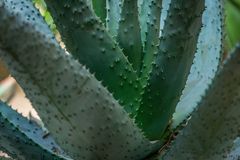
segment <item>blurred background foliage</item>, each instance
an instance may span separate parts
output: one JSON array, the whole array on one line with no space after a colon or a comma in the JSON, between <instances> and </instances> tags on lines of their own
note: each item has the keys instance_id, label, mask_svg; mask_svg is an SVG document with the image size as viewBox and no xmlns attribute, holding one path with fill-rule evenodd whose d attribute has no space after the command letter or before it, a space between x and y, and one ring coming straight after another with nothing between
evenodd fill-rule
<instances>
[{"instance_id":1,"label":"blurred background foliage","mask_svg":"<svg viewBox=\"0 0 240 160\"><path fill-rule=\"evenodd\" d=\"M41 14L45 19L45 20L50 27L52 31L56 34L57 32L56 25L54 23L52 18L50 14L47 10L47 7L44 1L45 0L33 0L33 2L34 2L36 6L39 10Z\"/></svg>"},{"instance_id":2,"label":"blurred background foliage","mask_svg":"<svg viewBox=\"0 0 240 160\"><path fill-rule=\"evenodd\" d=\"M225 23L226 27L225 28L226 35L225 44L227 51L231 50L236 44L240 42L240 0L225 0L225 15L226 13Z\"/></svg>"}]
</instances>

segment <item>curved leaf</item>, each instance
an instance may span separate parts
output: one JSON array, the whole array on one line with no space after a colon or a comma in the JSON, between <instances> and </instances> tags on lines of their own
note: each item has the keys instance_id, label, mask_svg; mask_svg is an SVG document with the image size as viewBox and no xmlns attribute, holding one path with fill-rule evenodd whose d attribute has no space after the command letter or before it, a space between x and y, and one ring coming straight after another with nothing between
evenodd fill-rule
<instances>
[{"instance_id":1,"label":"curved leaf","mask_svg":"<svg viewBox=\"0 0 240 160\"><path fill-rule=\"evenodd\" d=\"M160 22L160 28L159 37L161 37L162 33L162 31L164 27L168 12L170 3L171 3L171 0L162 0L162 8Z\"/></svg>"},{"instance_id":2,"label":"curved leaf","mask_svg":"<svg viewBox=\"0 0 240 160\"><path fill-rule=\"evenodd\" d=\"M230 152L233 145L235 139L239 136L240 132L239 130L240 126L240 108L239 106L240 102L239 98L240 92L240 71L239 73L240 65L240 46L238 46L232 56L227 61L214 79L212 84L209 88L206 94L198 106L198 109L193 113L188 125L186 127L179 135L167 153L164 159L175 160L180 160L193 159L197 160L208 159L214 160L225 159Z\"/></svg>"},{"instance_id":3,"label":"curved leaf","mask_svg":"<svg viewBox=\"0 0 240 160\"><path fill-rule=\"evenodd\" d=\"M12 74L20 84L36 109L48 129L61 147L70 156L74 159L105 159L110 160L135 159L139 159L143 158L156 149L155 145L147 140L136 126L133 121L113 97L89 71L75 60L58 45L51 32L29 0L5 0L0 9L0 48L4 48L8 53L2 53L0 56L9 68Z\"/></svg>"},{"instance_id":4,"label":"curved leaf","mask_svg":"<svg viewBox=\"0 0 240 160\"><path fill-rule=\"evenodd\" d=\"M160 23L162 0L146 0L142 2L140 17L142 37L143 37L144 48L143 53L144 51L143 63L141 72L141 76L142 86L146 85L149 75L152 69L152 63L155 59L157 54L159 43L159 39Z\"/></svg>"},{"instance_id":5,"label":"curved leaf","mask_svg":"<svg viewBox=\"0 0 240 160\"><path fill-rule=\"evenodd\" d=\"M129 114L135 115L137 109L139 105L139 100L141 88L136 73L116 43L112 39L110 35L109 36L104 27L89 7L86 0L80 2L77 0L71 0L73 1L65 0L58 1L54 0L46 0L46 4L51 12L56 24L58 29L61 34L63 42L65 42L66 47L79 62L89 68L90 72L95 74L96 78L103 83L113 95L125 108Z\"/></svg>"},{"instance_id":6,"label":"curved leaf","mask_svg":"<svg viewBox=\"0 0 240 160\"><path fill-rule=\"evenodd\" d=\"M121 18L119 22L119 26L118 30L117 39L121 48L123 49L123 52L126 56L133 67L137 72L139 72L141 67L142 61L142 51L143 51L141 39L140 26L138 16L138 4L137 0L124 0L123 3L121 15Z\"/></svg>"},{"instance_id":7,"label":"curved leaf","mask_svg":"<svg viewBox=\"0 0 240 160\"><path fill-rule=\"evenodd\" d=\"M232 148L229 154L228 154L226 159L229 160L234 160L239 159L240 155L240 140L238 136L234 141L233 143L234 143Z\"/></svg>"},{"instance_id":8,"label":"curved leaf","mask_svg":"<svg viewBox=\"0 0 240 160\"><path fill-rule=\"evenodd\" d=\"M153 68L147 85L143 94L142 102L137 115L136 120L140 128L142 128L146 135L151 139L160 139L171 119L178 101L187 79L187 76L190 70L194 56L198 37L201 25L201 17L204 7L204 0L195 0L191 1L183 0L172 0L170 5L168 14L160 41L159 51L153 64Z\"/></svg>"},{"instance_id":9,"label":"curved leaf","mask_svg":"<svg viewBox=\"0 0 240 160\"><path fill-rule=\"evenodd\" d=\"M106 7L106 0L92 0L92 6L96 14L101 20L104 24L105 24L107 12Z\"/></svg>"},{"instance_id":10,"label":"curved leaf","mask_svg":"<svg viewBox=\"0 0 240 160\"><path fill-rule=\"evenodd\" d=\"M38 126L34 122L30 122L30 121L23 117L4 103L0 102L0 148L4 148L4 149L11 157L16 158L20 160L31 159L37 160L48 159L68 159L63 157L63 152L49 135L45 137L46 133Z\"/></svg>"},{"instance_id":11,"label":"curved leaf","mask_svg":"<svg viewBox=\"0 0 240 160\"><path fill-rule=\"evenodd\" d=\"M122 4L123 0L107 0L107 17L106 26L108 31L112 36L113 37L115 38L117 36L117 32L119 28L119 23L121 16Z\"/></svg>"},{"instance_id":12,"label":"curved leaf","mask_svg":"<svg viewBox=\"0 0 240 160\"><path fill-rule=\"evenodd\" d=\"M219 65L222 55L222 51L223 43L222 45L223 37L223 23L224 23L222 2L218 0L205 0L205 4L206 8L203 14L203 26L200 33L198 41L197 50L186 84L185 88L178 104L175 112L173 116L173 122L172 127L174 128L178 126L184 119L186 119L193 110L197 105L197 104L201 99L201 97L205 92L214 77Z\"/></svg>"},{"instance_id":13,"label":"curved leaf","mask_svg":"<svg viewBox=\"0 0 240 160\"><path fill-rule=\"evenodd\" d=\"M147 40L146 39L146 38L148 34L145 33L149 31L149 30L151 31L158 30L158 32L157 36L159 33L160 19L162 6L162 0L143 0L138 0L139 16L140 25L141 29L141 34L143 45L144 47ZM154 37L152 38L157 38L158 36ZM163 1L167 1L165 0L163 0ZM159 22L158 24L156 23Z\"/></svg>"}]
</instances>

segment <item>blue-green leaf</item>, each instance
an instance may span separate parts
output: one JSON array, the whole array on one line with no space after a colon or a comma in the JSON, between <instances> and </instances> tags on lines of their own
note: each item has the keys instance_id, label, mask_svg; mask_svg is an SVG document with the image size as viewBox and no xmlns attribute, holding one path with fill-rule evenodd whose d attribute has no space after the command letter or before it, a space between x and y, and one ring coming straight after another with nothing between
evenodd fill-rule
<instances>
[{"instance_id":1,"label":"blue-green leaf","mask_svg":"<svg viewBox=\"0 0 240 160\"><path fill-rule=\"evenodd\" d=\"M11 157L16 158L20 160L31 159L37 160L48 159L68 159L63 157L63 152L55 142L50 135L46 133L38 126L33 122L31 122L13 110L8 106L2 102L0 102L0 148L3 148Z\"/></svg>"},{"instance_id":2,"label":"blue-green leaf","mask_svg":"<svg viewBox=\"0 0 240 160\"><path fill-rule=\"evenodd\" d=\"M119 28L119 22L121 18L122 2L124 0L107 0L107 14L106 27L108 31L112 36L113 37L115 38L117 36L117 32Z\"/></svg>"},{"instance_id":3,"label":"blue-green leaf","mask_svg":"<svg viewBox=\"0 0 240 160\"><path fill-rule=\"evenodd\" d=\"M229 154L228 154L226 159L229 160L234 160L239 158L240 156L240 138L238 137L234 140L233 145L233 146Z\"/></svg>"},{"instance_id":4,"label":"blue-green leaf","mask_svg":"<svg viewBox=\"0 0 240 160\"><path fill-rule=\"evenodd\" d=\"M231 151L235 139L239 136L240 120L240 106L239 108L240 101L239 97L240 93L240 71L239 73L240 65L240 46L237 46L236 50L226 62L216 76L201 102L199 103L198 108L194 111L190 120L188 124L178 136L170 148L166 155L164 159L168 160L182 160L191 159L198 160L209 159L214 160L225 159Z\"/></svg>"},{"instance_id":5,"label":"blue-green leaf","mask_svg":"<svg viewBox=\"0 0 240 160\"><path fill-rule=\"evenodd\" d=\"M171 0L162 0L162 8L160 22L160 31L159 36L161 36L162 32L162 31L164 27L168 12L170 3L171 3Z\"/></svg>"},{"instance_id":6,"label":"blue-green leaf","mask_svg":"<svg viewBox=\"0 0 240 160\"><path fill-rule=\"evenodd\" d=\"M186 119L193 110L197 105L197 103L201 100L201 96L205 93L205 91L211 83L214 77L220 63L223 51L223 43L222 45L223 37L223 30L224 16L223 11L222 2L218 0L205 0L205 4L206 8L203 14L203 26L200 33L198 40L197 50L189 76L184 90L179 103L178 104L175 113L173 117L173 122L172 127L174 128L178 126L184 119Z\"/></svg>"}]
</instances>

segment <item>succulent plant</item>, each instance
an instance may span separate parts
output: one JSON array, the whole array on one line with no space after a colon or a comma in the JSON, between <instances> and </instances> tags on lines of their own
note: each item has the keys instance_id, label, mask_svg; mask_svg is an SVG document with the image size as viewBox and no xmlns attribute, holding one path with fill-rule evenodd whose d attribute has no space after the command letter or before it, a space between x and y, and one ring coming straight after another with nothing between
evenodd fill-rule
<instances>
[{"instance_id":1,"label":"succulent plant","mask_svg":"<svg viewBox=\"0 0 240 160\"><path fill-rule=\"evenodd\" d=\"M238 70L240 66L240 46L237 46L229 58L221 66L222 54L223 24L224 20L222 0L103 0L45 0L48 11L44 11L51 20L51 24L47 24L42 16L31 0L0 0L0 60L7 68L23 89L41 118L48 131L44 130L34 122L30 121L4 103L0 101L0 150L5 151L12 159L27 160L50 160L54 159L95 160L141 160L146 159L153 160L220 159L236 159L240 157L238 137L240 133L239 87L240 77ZM61 47L50 28L55 25L66 48Z\"/></svg>"}]
</instances>

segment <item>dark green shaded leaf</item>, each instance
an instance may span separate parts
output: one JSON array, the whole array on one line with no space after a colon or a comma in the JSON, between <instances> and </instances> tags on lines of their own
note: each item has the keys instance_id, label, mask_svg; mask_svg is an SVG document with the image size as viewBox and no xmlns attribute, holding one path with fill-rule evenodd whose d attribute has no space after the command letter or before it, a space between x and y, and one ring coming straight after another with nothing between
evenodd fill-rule
<instances>
[{"instance_id":1,"label":"dark green shaded leaf","mask_svg":"<svg viewBox=\"0 0 240 160\"><path fill-rule=\"evenodd\" d=\"M141 7L140 19L141 29L142 34L144 46L143 64L141 70L141 81L143 86L146 85L149 75L152 69L152 62L155 60L157 53L159 45L159 41L160 23L162 0L146 0L142 2Z\"/></svg>"},{"instance_id":2,"label":"dark green shaded leaf","mask_svg":"<svg viewBox=\"0 0 240 160\"><path fill-rule=\"evenodd\" d=\"M92 0L92 6L96 14L101 20L101 21L105 24L107 12L106 9L106 0Z\"/></svg>"},{"instance_id":3,"label":"dark green shaded leaf","mask_svg":"<svg viewBox=\"0 0 240 160\"><path fill-rule=\"evenodd\" d=\"M61 34L63 42L65 42L66 47L79 62L89 68L90 72L95 74L96 78L103 83L113 95L125 108L128 113L134 116L139 105L139 101L141 88L136 73L116 43L112 39L96 16L94 14L87 4L86 0L81 1L75 0L70 1L66 0L59 1L53 0L46 0L47 5L52 14L59 31Z\"/></svg>"},{"instance_id":4,"label":"dark green shaded leaf","mask_svg":"<svg viewBox=\"0 0 240 160\"><path fill-rule=\"evenodd\" d=\"M193 61L195 50L196 52L197 41L201 26L201 17L204 7L204 0L196 0L192 1L180 0L172 0L161 37L159 51L157 55L156 60L153 64L153 68L147 85L143 94L142 102L137 115L136 120L140 128L142 128L146 135L152 140L161 138L171 118L186 82Z\"/></svg>"},{"instance_id":5,"label":"dark green shaded leaf","mask_svg":"<svg viewBox=\"0 0 240 160\"><path fill-rule=\"evenodd\" d=\"M133 67L137 72L139 72L141 67L143 54L142 53L143 48L142 47L141 37L140 26L138 16L138 5L137 0L124 0L123 3L121 15L121 19L120 19L118 32L117 39L121 48L123 48L123 52L126 56Z\"/></svg>"}]
</instances>

